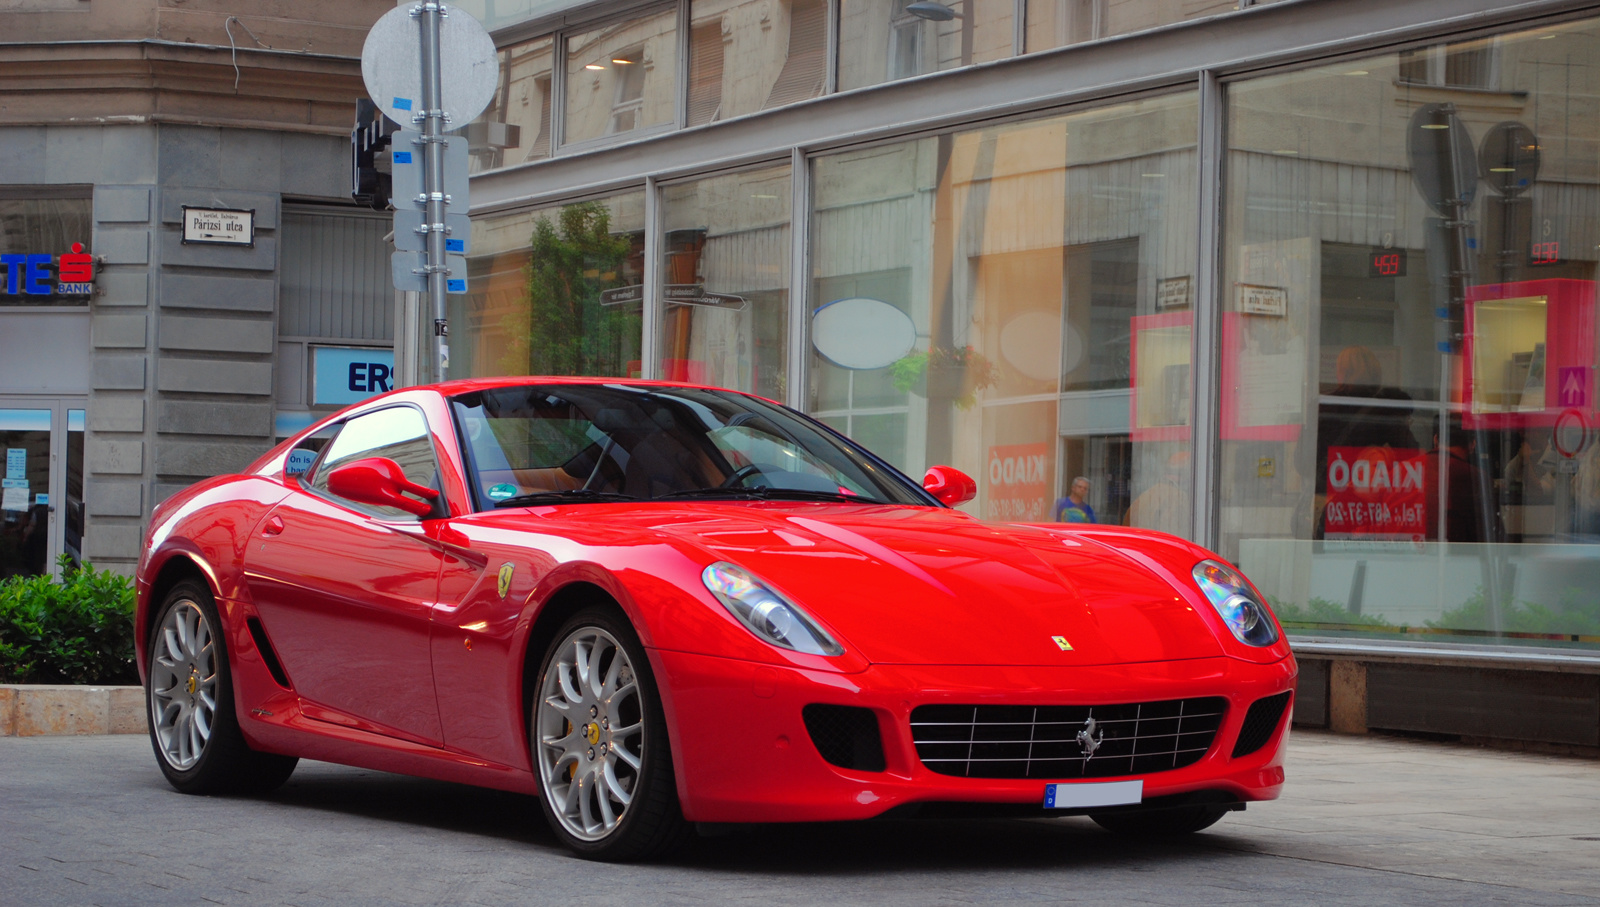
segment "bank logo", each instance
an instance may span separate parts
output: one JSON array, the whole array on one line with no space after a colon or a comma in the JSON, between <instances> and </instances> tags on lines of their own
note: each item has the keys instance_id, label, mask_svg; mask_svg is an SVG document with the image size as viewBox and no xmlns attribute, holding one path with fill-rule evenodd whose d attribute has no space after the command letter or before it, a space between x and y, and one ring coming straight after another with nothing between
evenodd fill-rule
<instances>
[{"instance_id":1,"label":"bank logo","mask_svg":"<svg viewBox=\"0 0 1600 907\"><path fill-rule=\"evenodd\" d=\"M0 253L0 267L4 272L0 287L6 295L67 296L85 296L93 294L94 260L93 255L83 252L83 243L73 243L70 252L54 255L46 253Z\"/></svg>"}]
</instances>

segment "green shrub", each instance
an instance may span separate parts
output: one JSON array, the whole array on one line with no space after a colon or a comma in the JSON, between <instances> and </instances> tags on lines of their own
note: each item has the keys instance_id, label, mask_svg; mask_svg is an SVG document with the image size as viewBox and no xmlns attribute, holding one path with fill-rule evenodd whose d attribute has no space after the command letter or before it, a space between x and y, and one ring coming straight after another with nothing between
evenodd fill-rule
<instances>
[{"instance_id":1,"label":"green shrub","mask_svg":"<svg viewBox=\"0 0 1600 907\"><path fill-rule=\"evenodd\" d=\"M130 579L87 565L75 569L64 555L61 561L63 576L59 581L48 576L14 577L0 582L0 682L50 684L133 684L138 682L134 660L133 631L134 591Z\"/></svg>"}]
</instances>

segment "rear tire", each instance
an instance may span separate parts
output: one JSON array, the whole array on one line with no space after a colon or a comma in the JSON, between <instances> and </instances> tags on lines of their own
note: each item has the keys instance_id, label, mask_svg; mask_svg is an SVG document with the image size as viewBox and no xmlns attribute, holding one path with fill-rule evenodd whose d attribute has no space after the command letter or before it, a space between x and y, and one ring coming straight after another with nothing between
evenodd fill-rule
<instances>
[{"instance_id":1,"label":"rear tire","mask_svg":"<svg viewBox=\"0 0 1600 907\"><path fill-rule=\"evenodd\" d=\"M1091 820L1113 834L1131 837L1154 838L1172 838L1192 834L1209 827L1219 821L1228 810L1221 806L1197 805L1177 808L1090 814Z\"/></svg>"},{"instance_id":2,"label":"rear tire","mask_svg":"<svg viewBox=\"0 0 1600 907\"><path fill-rule=\"evenodd\" d=\"M577 613L557 632L542 661L528 722L531 748L540 782L541 808L552 829L568 848L586 859L613 862L646 860L664 856L684 844L691 830L681 815L664 715L646 654L632 626L615 607L591 606Z\"/></svg>"},{"instance_id":3,"label":"rear tire","mask_svg":"<svg viewBox=\"0 0 1600 907\"><path fill-rule=\"evenodd\" d=\"M255 751L247 743L238 724L223 626L210 591L202 582L186 581L177 585L167 596L158 615L150 645L146 695L151 741L159 767L173 788L188 794L263 794L278 788L288 779L299 759Z\"/></svg>"}]
</instances>

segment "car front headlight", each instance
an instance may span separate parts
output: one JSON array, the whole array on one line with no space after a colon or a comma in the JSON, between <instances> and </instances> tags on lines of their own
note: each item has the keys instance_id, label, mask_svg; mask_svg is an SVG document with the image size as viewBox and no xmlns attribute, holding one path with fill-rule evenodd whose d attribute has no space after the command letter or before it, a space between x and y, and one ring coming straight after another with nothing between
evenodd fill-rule
<instances>
[{"instance_id":1,"label":"car front headlight","mask_svg":"<svg viewBox=\"0 0 1600 907\"><path fill-rule=\"evenodd\" d=\"M1213 560L1204 560L1195 565L1192 572L1198 586L1238 640L1248 645L1260 647L1270 646L1278 641L1279 635L1269 610L1239 572L1226 564Z\"/></svg>"},{"instance_id":2,"label":"car front headlight","mask_svg":"<svg viewBox=\"0 0 1600 907\"><path fill-rule=\"evenodd\" d=\"M841 656L845 650L796 605L786 600L744 569L727 562L718 562L706 567L701 576L705 586L736 618L761 639L779 647L805 653L829 656Z\"/></svg>"}]
</instances>

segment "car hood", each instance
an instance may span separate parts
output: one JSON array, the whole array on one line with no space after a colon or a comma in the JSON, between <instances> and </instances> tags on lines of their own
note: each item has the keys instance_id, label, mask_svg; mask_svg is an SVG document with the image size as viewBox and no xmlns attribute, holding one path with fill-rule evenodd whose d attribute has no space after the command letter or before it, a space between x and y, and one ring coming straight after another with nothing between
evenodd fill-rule
<instances>
[{"instance_id":1,"label":"car hood","mask_svg":"<svg viewBox=\"0 0 1600 907\"><path fill-rule=\"evenodd\" d=\"M931 508L773 504L708 506L677 514L634 512L616 516L649 524L638 527L673 536L750 570L830 627L846 645L871 662L889 664L1098 665L1209 657L1224 654L1211 628L1193 609L1198 596L1181 594L1154 559L1095 540L1093 533L984 522L959 512Z\"/></svg>"}]
</instances>

